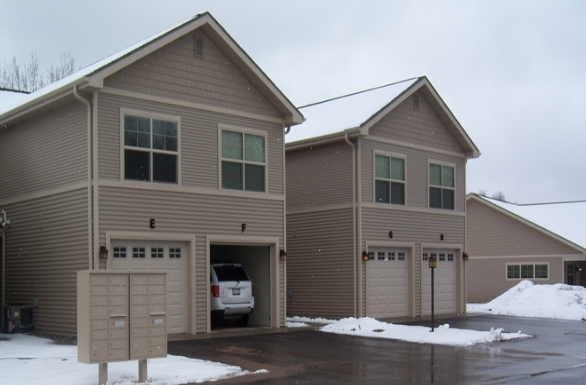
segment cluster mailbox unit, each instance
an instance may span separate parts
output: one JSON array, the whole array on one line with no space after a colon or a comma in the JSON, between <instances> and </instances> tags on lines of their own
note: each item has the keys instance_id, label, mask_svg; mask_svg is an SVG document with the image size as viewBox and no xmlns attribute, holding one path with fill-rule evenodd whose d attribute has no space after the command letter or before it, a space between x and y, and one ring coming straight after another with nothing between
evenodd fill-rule
<instances>
[{"instance_id":1,"label":"cluster mailbox unit","mask_svg":"<svg viewBox=\"0 0 586 385\"><path fill-rule=\"evenodd\" d=\"M166 357L167 353L166 308L166 271L128 271L92 270L78 272L77 291L78 312L77 333L78 361L89 364L96 363L100 364L99 373L100 384L107 382L107 362L139 360L139 382L145 382L147 375L146 359Z\"/></svg>"}]
</instances>

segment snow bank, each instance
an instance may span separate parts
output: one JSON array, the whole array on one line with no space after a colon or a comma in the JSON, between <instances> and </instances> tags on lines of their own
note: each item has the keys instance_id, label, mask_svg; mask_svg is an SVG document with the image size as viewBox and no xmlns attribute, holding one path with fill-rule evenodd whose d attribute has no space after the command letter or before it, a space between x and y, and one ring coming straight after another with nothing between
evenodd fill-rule
<instances>
[{"instance_id":1,"label":"snow bank","mask_svg":"<svg viewBox=\"0 0 586 385\"><path fill-rule=\"evenodd\" d=\"M563 284L541 285L535 285L532 281L524 280L487 304L467 304L467 313L482 313L528 317L549 318L573 320L586 320L586 288L579 286L572 286Z\"/></svg>"},{"instance_id":2,"label":"snow bank","mask_svg":"<svg viewBox=\"0 0 586 385\"><path fill-rule=\"evenodd\" d=\"M432 332L430 327L418 326L400 325L382 322L369 317L363 318L346 318L331 324L324 326L320 330L324 332L370 337L394 339L411 342L436 344L458 346L463 346L522 338L530 338L531 336L520 332L516 333L504 333L502 329L497 329L493 328L489 331L478 331L462 329L451 329L448 324L441 325Z\"/></svg>"}]
</instances>

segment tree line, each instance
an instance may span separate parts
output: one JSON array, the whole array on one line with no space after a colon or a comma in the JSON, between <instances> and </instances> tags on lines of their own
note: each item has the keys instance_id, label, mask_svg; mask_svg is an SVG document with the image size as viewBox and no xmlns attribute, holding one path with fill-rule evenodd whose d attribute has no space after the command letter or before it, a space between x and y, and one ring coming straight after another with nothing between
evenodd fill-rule
<instances>
[{"instance_id":1,"label":"tree line","mask_svg":"<svg viewBox=\"0 0 586 385\"><path fill-rule=\"evenodd\" d=\"M60 63L56 65L52 65L47 69L46 73L42 73L36 53L32 53L28 62L22 64L18 63L15 56L10 60L4 60L0 67L0 89L18 92L30 93L42 88L71 74L77 70L75 63L75 58L69 53L63 53L60 59Z\"/></svg>"}]
</instances>

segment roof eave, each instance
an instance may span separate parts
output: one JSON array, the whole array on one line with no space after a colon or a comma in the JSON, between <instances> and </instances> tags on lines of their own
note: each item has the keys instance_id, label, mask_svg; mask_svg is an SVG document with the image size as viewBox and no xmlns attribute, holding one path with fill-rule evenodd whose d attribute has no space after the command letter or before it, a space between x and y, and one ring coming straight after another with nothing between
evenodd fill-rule
<instances>
[{"instance_id":1,"label":"roof eave","mask_svg":"<svg viewBox=\"0 0 586 385\"><path fill-rule=\"evenodd\" d=\"M344 141L347 135L349 139L353 139L359 137L364 136L361 131L360 127L355 127L329 134L311 138L295 141L290 143L286 143L285 147L286 151L300 150L301 149Z\"/></svg>"},{"instance_id":2,"label":"roof eave","mask_svg":"<svg viewBox=\"0 0 586 385\"><path fill-rule=\"evenodd\" d=\"M551 231L546 228L539 225L496 204L486 199L475 193L469 193L466 197L466 201L473 199L486 205L491 208L495 209L503 214L508 216L521 222L528 226L537 230L552 238L553 238L569 246L586 255L586 248L579 245L574 242L563 237Z\"/></svg>"}]
</instances>

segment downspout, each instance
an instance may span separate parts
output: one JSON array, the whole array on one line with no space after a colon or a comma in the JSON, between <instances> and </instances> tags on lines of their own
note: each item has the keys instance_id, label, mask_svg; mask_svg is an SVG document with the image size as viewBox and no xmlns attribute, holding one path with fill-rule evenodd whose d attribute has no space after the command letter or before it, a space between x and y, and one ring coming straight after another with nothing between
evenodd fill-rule
<instances>
[{"instance_id":1,"label":"downspout","mask_svg":"<svg viewBox=\"0 0 586 385\"><path fill-rule=\"evenodd\" d=\"M353 292L354 316L358 318L357 307L357 285L357 270L359 262L358 261L357 243L356 230L356 148L353 143L349 139L348 134L346 131L344 138L346 142L352 149L352 203L353 225Z\"/></svg>"},{"instance_id":2,"label":"downspout","mask_svg":"<svg viewBox=\"0 0 586 385\"><path fill-rule=\"evenodd\" d=\"M88 265L90 270L94 270L93 261L93 234L92 227L93 223L92 200L92 129L92 118L91 110L92 108L90 103L78 93L77 85L74 85L73 92L74 96L80 101L86 105L87 109L87 129L88 133L87 138L87 144L88 152L87 157L88 171L88 212L87 216L88 220Z\"/></svg>"},{"instance_id":3,"label":"downspout","mask_svg":"<svg viewBox=\"0 0 586 385\"><path fill-rule=\"evenodd\" d=\"M361 140L360 136L357 140L357 158L356 162L357 176L357 213L358 217L357 222L358 230L357 228L358 236L357 244L358 260L360 261L358 264L358 317L362 317L363 304L362 287L363 268L364 264L361 259L362 241L362 205L361 180Z\"/></svg>"},{"instance_id":4,"label":"downspout","mask_svg":"<svg viewBox=\"0 0 586 385\"><path fill-rule=\"evenodd\" d=\"M291 127L290 125L286 127L283 137L283 159L282 163L283 167L283 197L284 195L283 204L284 225L283 234L283 249L286 253L287 237L287 222L286 199L286 158L285 135L290 132ZM288 302L287 279L287 263L286 258L282 260L283 266L283 277L285 277L283 284L284 290L284 297L283 304L284 302L284 307L283 311L285 316L285 324L287 317ZM280 250L276 250L279 254L279 260L281 260L280 255Z\"/></svg>"}]
</instances>

